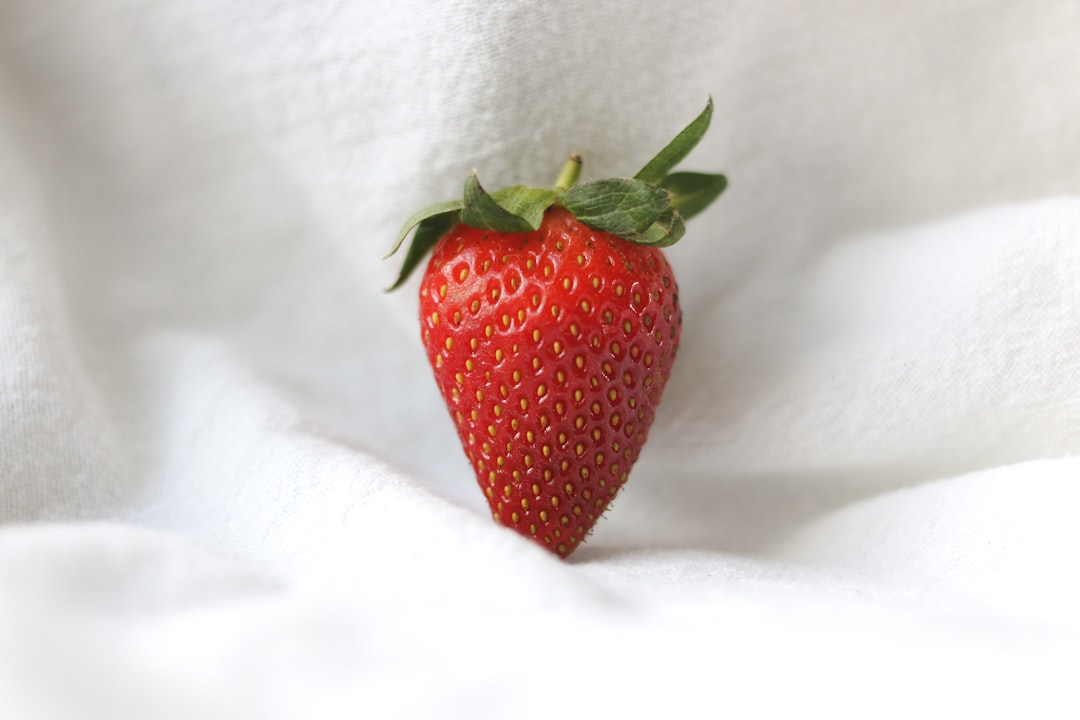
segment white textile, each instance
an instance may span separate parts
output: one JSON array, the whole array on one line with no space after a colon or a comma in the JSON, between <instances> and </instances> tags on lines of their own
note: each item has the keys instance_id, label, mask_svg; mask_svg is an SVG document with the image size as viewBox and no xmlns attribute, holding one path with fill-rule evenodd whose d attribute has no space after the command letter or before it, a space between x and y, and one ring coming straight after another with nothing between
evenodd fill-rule
<instances>
[{"instance_id":1,"label":"white textile","mask_svg":"<svg viewBox=\"0 0 1080 720\"><path fill-rule=\"evenodd\" d=\"M1080 4L1069 0L606 2L503 0L260 3L250 0L4 0L0 5L0 718L257 718L844 717L1080 717L1080 26ZM492 522L430 375L418 338L416 284L385 295L400 260L381 261L402 221L418 207L455 196L472 166L489 186L550 183L570 150L585 155L585 178L632 174L714 96L714 127L683 168L726 172L731 187L669 251L685 315L683 344L648 444L630 482L586 544L565 563Z\"/></svg>"}]
</instances>

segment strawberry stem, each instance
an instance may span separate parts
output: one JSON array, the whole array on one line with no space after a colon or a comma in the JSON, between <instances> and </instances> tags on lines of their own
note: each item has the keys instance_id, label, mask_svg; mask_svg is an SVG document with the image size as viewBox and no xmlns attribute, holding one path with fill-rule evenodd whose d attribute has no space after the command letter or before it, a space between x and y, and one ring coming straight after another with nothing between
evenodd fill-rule
<instances>
[{"instance_id":1,"label":"strawberry stem","mask_svg":"<svg viewBox=\"0 0 1080 720\"><path fill-rule=\"evenodd\" d=\"M580 155L573 153L564 165L557 179L553 190L558 193L567 190L575 185L580 175L582 163L582 159Z\"/></svg>"}]
</instances>

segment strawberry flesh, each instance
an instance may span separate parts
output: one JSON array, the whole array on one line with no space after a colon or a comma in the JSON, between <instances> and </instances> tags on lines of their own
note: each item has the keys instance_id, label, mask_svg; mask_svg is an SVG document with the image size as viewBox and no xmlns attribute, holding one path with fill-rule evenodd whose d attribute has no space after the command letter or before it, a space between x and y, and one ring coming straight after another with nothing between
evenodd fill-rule
<instances>
[{"instance_id":1,"label":"strawberry flesh","mask_svg":"<svg viewBox=\"0 0 1080 720\"><path fill-rule=\"evenodd\" d=\"M661 251L587 227L557 205L547 210L539 231L505 234L458 224L437 242L420 287L420 315L423 341L437 382L495 520L564 558L583 541L624 483L645 442L679 345L681 317L674 274Z\"/></svg>"}]
</instances>

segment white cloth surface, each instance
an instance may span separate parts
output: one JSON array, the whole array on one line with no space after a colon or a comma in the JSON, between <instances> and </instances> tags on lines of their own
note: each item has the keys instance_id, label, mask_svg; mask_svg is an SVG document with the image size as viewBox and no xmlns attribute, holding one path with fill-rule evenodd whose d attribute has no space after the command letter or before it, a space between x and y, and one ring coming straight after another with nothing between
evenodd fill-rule
<instances>
[{"instance_id":1,"label":"white cloth surface","mask_svg":"<svg viewBox=\"0 0 1080 720\"><path fill-rule=\"evenodd\" d=\"M0 717L163 718L860 716L865 717L1076 717L1080 712L1080 288L1080 4L970 0L638 3L505 0L310 2L3 0L0 24ZM569 150L585 154L585 177L632 174L713 94L714 127L684 167L729 174L731 188L669 252L685 313L683 345L648 445L626 488L585 546L564 563L492 522L442 406L418 341L415 288L384 295L398 264L381 260L402 220L420 206L455 196L472 166L489 186L550 183Z\"/></svg>"}]
</instances>

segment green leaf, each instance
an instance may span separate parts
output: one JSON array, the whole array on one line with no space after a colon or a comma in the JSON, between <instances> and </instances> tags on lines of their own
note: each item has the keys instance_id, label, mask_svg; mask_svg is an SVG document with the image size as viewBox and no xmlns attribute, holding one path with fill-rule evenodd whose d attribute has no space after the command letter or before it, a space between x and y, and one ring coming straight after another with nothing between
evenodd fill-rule
<instances>
[{"instance_id":1,"label":"green leaf","mask_svg":"<svg viewBox=\"0 0 1080 720\"><path fill-rule=\"evenodd\" d=\"M711 174L691 172L677 172L667 176L660 182L660 186L672 193L672 207L678 209L684 220L688 220L705 209L723 192L727 185L727 178L721 174Z\"/></svg>"},{"instance_id":2,"label":"green leaf","mask_svg":"<svg viewBox=\"0 0 1080 720\"><path fill-rule=\"evenodd\" d=\"M558 202L586 225L619 236L633 235L644 231L658 219L671 203L671 195L665 190L635 179L612 178L591 182L571 188L558 195Z\"/></svg>"},{"instance_id":3,"label":"green leaf","mask_svg":"<svg viewBox=\"0 0 1080 720\"><path fill-rule=\"evenodd\" d=\"M398 251L411 230L426 219L439 215L460 210L464 203L460 200L454 200L435 204L418 211L407 220L400 230L392 248L382 259L386 260Z\"/></svg>"},{"instance_id":4,"label":"green leaf","mask_svg":"<svg viewBox=\"0 0 1080 720\"><path fill-rule=\"evenodd\" d=\"M713 103L711 95L704 110L665 147L636 174L635 178L653 184L658 184L698 143L704 135L710 123L713 111Z\"/></svg>"},{"instance_id":5,"label":"green leaf","mask_svg":"<svg viewBox=\"0 0 1080 720\"><path fill-rule=\"evenodd\" d=\"M556 194L554 190L538 188L530 188L522 185L518 185L491 192L490 197L496 201L499 206L525 221L533 231L539 229L545 212L555 199Z\"/></svg>"},{"instance_id":6,"label":"green leaf","mask_svg":"<svg viewBox=\"0 0 1080 720\"><path fill-rule=\"evenodd\" d=\"M386 292L393 291L405 283L408 278L442 236L446 234L459 220L459 213L456 209L429 216L420 221L408 250L397 280Z\"/></svg>"},{"instance_id":7,"label":"green leaf","mask_svg":"<svg viewBox=\"0 0 1080 720\"><path fill-rule=\"evenodd\" d=\"M652 224L642 232L624 238L629 241L637 244L658 247L666 247L674 244L683 237L685 230L684 218L678 210L671 208L665 212Z\"/></svg>"},{"instance_id":8,"label":"green leaf","mask_svg":"<svg viewBox=\"0 0 1080 720\"><path fill-rule=\"evenodd\" d=\"M528 220L503 207L481 187L476 172L472 171L466 180L464 192L464 205L460 219L463 223L480 229L491 230L503 233L511 233L528 232L535 229Z\"/></svg>"}]
</instances>

